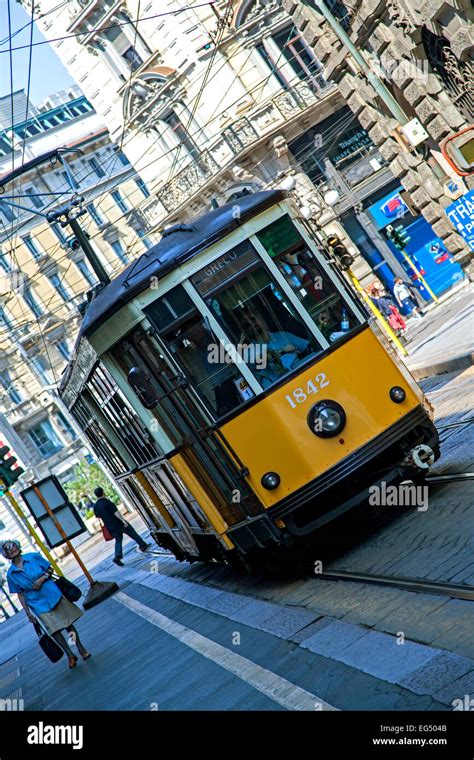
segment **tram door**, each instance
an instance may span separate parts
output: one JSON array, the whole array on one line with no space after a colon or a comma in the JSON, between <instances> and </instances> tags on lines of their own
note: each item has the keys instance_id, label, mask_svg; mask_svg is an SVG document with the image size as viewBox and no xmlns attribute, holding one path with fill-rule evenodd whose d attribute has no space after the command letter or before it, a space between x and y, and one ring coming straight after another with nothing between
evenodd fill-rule
<instances>
[{"instance_id":1,"label":"tram door","mask_svg":"<svg viewBox=\"0 0 474 760\"><path fill-rule=\"evenodd\" d=\"M151 412L179 450L179 455L201 485L228 525L238 523L248 515L246 487L242 480L238 479L233 463L219 450L208 416L189 389L184 375L152 329L146 332L141 328L137 328L113 349L113 356L124 371L132 388L140 399ZM176 521L179 526L186 525L203 533L208 520L203 519L200 531L199 524L200 507L193 498L176 472L168 463L161 462L142 470L147 476L152 473L154 487L170 505L169 510L180 509ZM232 495L237 488L242 494L241 503L233 503ZM191 529L183 529L194 545Z\"/></svg>"},{"instance_id":2,"label":"tram door","mask_svg":"<svg viewBox=\"0 0 474 760\"><path fill-rule=\"evenodd\" d=\"M199 552L191 530L202 532L203 524L198 506L182 483L178 481L177 476L166 462L160 462L146 468L143 472L152 487L165 508L173 518L175 526L171 528L171 533L183 551L191 555L198 556Z\"/></svg>"}]
</instances>

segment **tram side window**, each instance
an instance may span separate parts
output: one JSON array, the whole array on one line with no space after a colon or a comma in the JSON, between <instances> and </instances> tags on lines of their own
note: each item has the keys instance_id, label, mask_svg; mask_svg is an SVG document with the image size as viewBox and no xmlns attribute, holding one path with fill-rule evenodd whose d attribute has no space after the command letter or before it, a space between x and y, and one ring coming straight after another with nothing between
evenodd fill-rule
<instances>
[{"instance_id":1,"label":"tram side window","mask_svg":"<svg viewBox=\"0 0 474 760\"><path fill-rule=\"evenodd\" d=\"M280 380L310 358L315 356L323 350L293 307L286 295L274 280L248 239L203 269L190 279L222 325L241 355L264 388Z\"/></svg>"},{"instance_id":2,"label":"tram side window","mask_svg":"<svg viewBox=\"0 0 474 760\"><path fill-rule=\"evenodd\" d=\"M289 217L285 215L257 233L257 237L280 270L286 281L303 305L323 335L330 343L334 343L359 324L351 308L307 246Z\"/></svg>"},{"instance_id":3,"label":"tram side window","mask_svg":"<svg viewBox=\"0 0 474 760\"><path fill-rule=\"evenodd\" d=\"M199 313L182 287L178 286L145 310L148 317L158 330L162 339L178 364L191 380L197 392L217 416L222 416L235 410L254 395L235 364L233 364L203 316Z\"/></svg>"}]
</instances>

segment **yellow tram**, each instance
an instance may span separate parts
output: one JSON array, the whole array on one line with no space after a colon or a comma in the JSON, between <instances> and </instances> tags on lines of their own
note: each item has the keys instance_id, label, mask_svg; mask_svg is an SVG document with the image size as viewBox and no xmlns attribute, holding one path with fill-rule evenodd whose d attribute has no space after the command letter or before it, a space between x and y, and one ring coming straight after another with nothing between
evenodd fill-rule
<instances>
[{"instance_id":1,"label":"yellow tram","mask_svg":"<svg viewBox=\"0 0 474 760\"><path fill-rule=\"evenodd\" d=\"M112 474L118 486L143 516L158 544L171 550L178 559L240 561L251 565L251 560L306 546L322 526L363 502L373 484L398 482L424 468L439 456L438 436L421 389L368 316L364 306L283 191L275 190L244 196L197 219L165 230L160 242L127 267L117 278L94 295L84 315L74 359L68 367L59 392L93 449Z\"/></svg>"}]
</instances>

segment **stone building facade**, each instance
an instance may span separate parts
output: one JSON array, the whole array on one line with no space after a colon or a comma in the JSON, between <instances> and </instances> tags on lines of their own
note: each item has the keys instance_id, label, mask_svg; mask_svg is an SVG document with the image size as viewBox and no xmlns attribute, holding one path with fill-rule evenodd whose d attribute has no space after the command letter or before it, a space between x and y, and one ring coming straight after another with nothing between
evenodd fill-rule
<instances>
[{"instance_id":1,"label":"stone building facade","mask_svg":"<svg viewBox=\"0 0 474 760\"><path fill-rule=\"evenodd\" d=\"M79 307L97 280L81 249L74 246L74 237L69 229L46 221L44 214L55 205L65 203L73 192L61 164L47 163L27 171L13 183L6 183L0 198L0 441L8 445L28 471L25 477L38 479L53 473L65 480L70 477L76 465L88 452L76 434L55 393L55 387L70 357L81 317ZM140 227L133 228L126 217L127 212L149 195L148 189L125 156L117 151L104 123L81 92L74 88L72 92L55 94L38 108L28 106L28 120L22 107L16 110L18 120L12 130L8 107L10 97L0 98L0 180L23 161L27 162L55 147L71 147L81 152L68 154L67 162L87 212L81 219L99 259L111 277L153 242ZM17 99L24 105L26 96L20 91Z\"/></svg>"},{"instance_id":2,"label":"stone building facade","mask_svg":"<svg viewBox=\"0 0 474 760\"><path fill-rule=\"evenodd\" d=\"M472 255L465 240L456 232L445 213L445 208L454 201L445 190L450 178L456 178L465 193L474 186L474 176L460 178L453 173L440 151L440 141L473 123L474 116L474 87L472 53L474 43L471 3L467 0L448 1L432 0L354 0L350 3L332 2L325 3L367 62L367 66L378 74L409 119L417 118L428 134L428 138L414 150L403 147L396 133L398 123L377 95L366 74L355 61L321 12L293 0L284 0L284 6L296 25L323 65L325 77L337 84L342 95L389 164L390 169L410 195L412 204L424 217L457 261L472 272Z\"/></svg>"}]
</instances>

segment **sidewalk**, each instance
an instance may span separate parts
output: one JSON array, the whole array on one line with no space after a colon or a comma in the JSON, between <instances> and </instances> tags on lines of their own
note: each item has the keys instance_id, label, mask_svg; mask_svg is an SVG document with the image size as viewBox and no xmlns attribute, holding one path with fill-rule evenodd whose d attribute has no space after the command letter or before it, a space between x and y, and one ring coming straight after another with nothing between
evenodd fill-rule
<instances>
[{"instance_id":1,"label":"sidewalk","mask_svg":"<svg viewBox=\"0 0 474 760\"><path fill-rule=\"evenodd\" d=\"M406 335L408 356L404 360L411 372L417 380L432 376L463 369L471 366L474 353L474 302L471 287L457 292L438 305L432 306L421 320L410 319Z\"/></svg>"}]
</instances>

